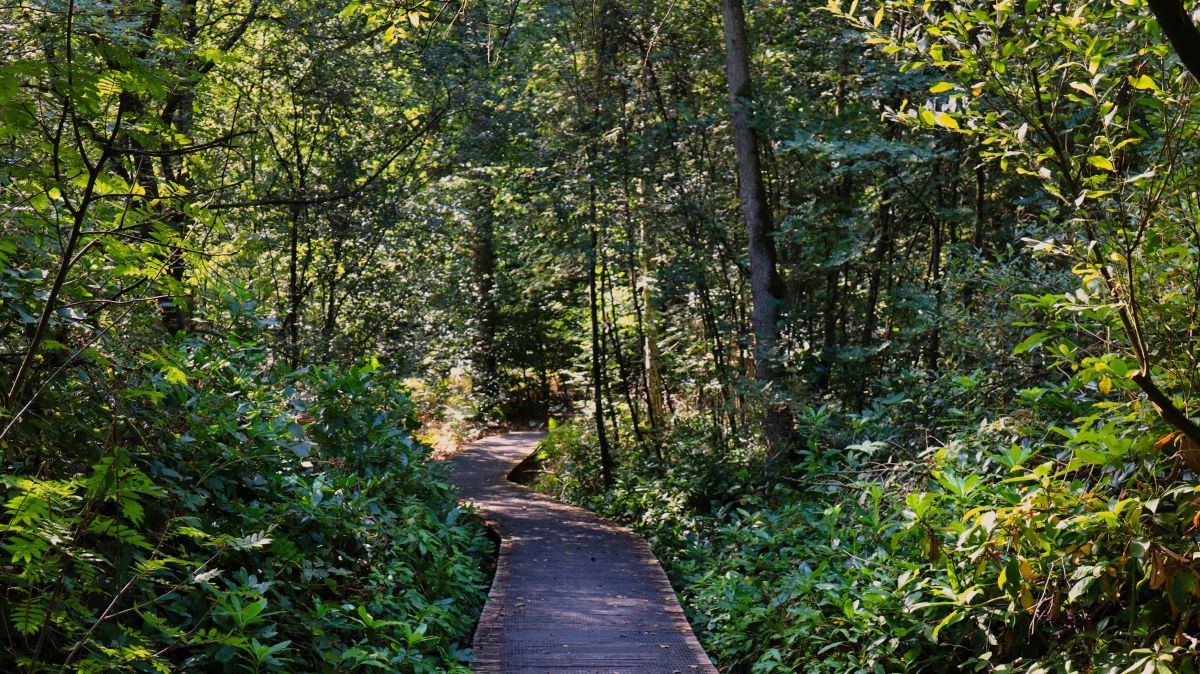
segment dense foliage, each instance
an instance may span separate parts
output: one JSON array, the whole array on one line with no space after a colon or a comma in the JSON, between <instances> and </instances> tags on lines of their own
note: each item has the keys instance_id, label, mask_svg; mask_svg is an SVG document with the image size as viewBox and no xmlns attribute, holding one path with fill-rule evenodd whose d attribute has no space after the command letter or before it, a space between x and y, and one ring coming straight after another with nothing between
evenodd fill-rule
<instances>
[{"instance_id":1,"label":"dense foliage","mask_svg":"<svg viewBox=\"0 0 1200 674\"><path fill-rule=\"evenodd\" d=\"M27 446L10 443L3 481L5 562L0 568L6 646L2 660L5 671L345 671L368 663L400 671L452 671L481 599L479 560L489 545L461 516L449 487L423 458L425 449L413 439L414 415L408 399L379 378L377 364L292 371L269 365L250 300L228 296L232 328L225 334L174 339L107 381L112 397L84 396L84 382L76 382L70 409L40 418Z\"/></svg>"},{"instance_id":2,"label":"dense foliage","mask_svg":"<svg viewBox=\"0 0 1200 674\"><path fill-rule=\"evenodd\" d=\"M541 488L638 526L667 562L702 641L724 672L1192 672L1198 655L1200 426L1196 419L1200 271L1196 162L1200 33L1179 0L792 3L770 0L490 3L295 0L28 0L0 7L0 640L3 671L461 671L487 547L418 438L417 418L461 438L490 425L555 417Z\"/></svg>"},{"instance_id":3,"label":"dense foliage","mask_svg":"<svg viewBox=\"0 0 1200 674\"><path fill-rule=\"evenodd\" d=\"M783 310L779 356L794 435L784 454L761 436L764 404L751 365L745 259L721 232L688 267L694 286L678 285L686 248L657 253L658 266L636 270L661 312L652 331L625 333L640 371L626 394L610 393L607 438L619 437L613 484L603 484L597 423L575 422L552 431L541 488L637 526L667 561L702 641L724 671L1187 672L1196 670L1197 647L1196 474L1193 401L1196 262L1193 76L1182 66L1143 3L834 3L797 14L768 2L748 7L759 60L756 123L769 144ZM676 163L670 177L704 185L712 205L687 204L702 222L728 222L738 195L729 186ZM628 381L619 336L638 320L635 295L617 295L610 325L613 386ZM655 424L649 375L659 368L670 405L667 424ZM644 344L656 332L661 358ZM698 118L685 137L700 137Z\"/></svg>"},{"instance_id":4,"label":"dense foliage","mask_svg":"<svg viewBox=\"0 0 1200 674\"><path fill-rule=\"evenodd\" d=\"M465 671L470 634L484 595L483 560L492 553L478 523L463 514L441 468L427 462L409 396L397 382L394 351L372 337L392 309L373 303L367 292L401 262L381 250L403 230L393 226L399 201L425 179L428 132L446 112L445 91L412 47L401 47L392 24L337 4L264 2L70 2L13 2L0 9L0 336L5 366L0 376L0 670L7 672L226 672ZM338 320L347 305L354 319Z\"/></svg>"}]
</instances>

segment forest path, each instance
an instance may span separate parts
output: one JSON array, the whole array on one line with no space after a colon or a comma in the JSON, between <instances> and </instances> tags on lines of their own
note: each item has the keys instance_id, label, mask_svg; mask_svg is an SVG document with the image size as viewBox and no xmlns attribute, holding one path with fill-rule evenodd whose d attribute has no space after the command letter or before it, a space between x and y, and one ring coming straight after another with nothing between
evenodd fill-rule
<instances>
[{"instance_id":1,"label":"forest path","mask_svg":"<svg viewBox=\"0 0 1200 674\"><path fill-rule=\"evenodd\" d=\"M491 592L474 636L474 671L478 674L717 674L690 628L667 577L644 540L590 512L567 505L506 480L508 474L535 450L542 433L520 432L480 440L447 460L455 468L452 480L459 488L463 499L475 504L502 538L498 565Z\"/></svg>"}]
</instances>

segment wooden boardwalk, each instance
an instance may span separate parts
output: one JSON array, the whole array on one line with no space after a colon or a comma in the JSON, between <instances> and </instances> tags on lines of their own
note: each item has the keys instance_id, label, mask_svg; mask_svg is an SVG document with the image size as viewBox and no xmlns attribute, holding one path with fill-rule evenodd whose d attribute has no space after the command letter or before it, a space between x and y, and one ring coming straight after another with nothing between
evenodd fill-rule
<instances>
[{"instance_id":1,"label":"wooden boardwalk","mask_svg":"<svg viewBox=\"0 0 1200 674\"><path fill-rule=\"evenodd\" d=\"M506 480L508 473L534 451L541 433L514 433L478 441L450 459L462 498L477 505L502 539L496 576L474 638L474 671L478 674L718 674L691 631L670 583L647 544L637 536L587 511L561 503Z\"/></svg>"}]
</instances>

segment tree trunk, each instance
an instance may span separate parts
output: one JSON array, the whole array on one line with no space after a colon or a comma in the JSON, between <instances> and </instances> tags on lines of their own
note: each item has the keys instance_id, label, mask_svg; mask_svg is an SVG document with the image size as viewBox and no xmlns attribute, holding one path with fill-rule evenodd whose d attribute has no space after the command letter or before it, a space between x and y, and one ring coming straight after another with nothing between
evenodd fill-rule
<instances>
[{"instance_id":1,"label":"tree trunk","mask_svg":"<svg viewBox=\"0 0 1200 674\"><path fill-rule=\"evenodd\" d=\"M777 360L778 328L783 290L777 270L772 218L768 203L760 158L759 140L752 122L753 91L749 70L749 49L742 0L722 0L721 5L726 51L726 69L732 114L733 141L737 164L740 199L747 228L748 253L750 262L751 322L755 337L755 377L766 392L768 401L763 420L765 440L773 453L786 449L792 434L792 420L781 400L782 372Z\"/></svg>"},{"instance_id":2,"label":"tree trunk","mask_svg":"<svg viewBox=\"0 0 1200 674\"><path fill-rule=\"evenodd\" d=\"M591 337L591 366L594 412L601 463L601 470L604 487L609 489L613 484L613 464L605 424L603 372L603 356L600 335L597 282L598 226L593 222L589 227L589 249L588 272L589 306ZM595 209L593 205L592 212L594 216Z\"/></svg>"},{"instance_id":3,"label":"tree trunk","mask_svg":"<svg viewBox=\"0 0 1200 674\"><path fill-rule=\"evenodd\" d=\"M601 263L601 294L605 299L607 309L603 316L605 327L604 338L609 346L606 351L612 353L617 367L617 374L621 381L622 395L629 409L635 441L640 444L644 440L637 401L634 396L634 364L636 356L627 360L622 346L618 327L619 323L618 306L613 288L614 284L610 274L610 268L607 258ZM610 403L613 408L614 426L617 422L614 403ZM617 440L617 431L614 431L614 440Z\"/></svg>"},{"instance_id":4,"label":"tree trunk","mask_svg":"<svg viewBox=\"0 0 1200 674\"><path fill-rule=\"evenodd\" d=\"M473 220L472 237L472 283L475 327L471 355L473 373L472 377L476 403L483 415L491 413L500 402L495 339L499 320L495 297L495 273L496 261L494 235L493 190L485 178L478 187L478 203Z\"/></svg>"},{"instance_id":5,"label":"tree trunk","mask_svg":"<svg viewBox=\"0 0 1200 674\"><path fill-rule=\"evenodd\" d=\"M173 281L173 290L180 294L164 302L162 320L165 330L171 333L177 333L188 328L192 320L192 303L183 281L187 267L181 247L175 247L170 254L168 272ZM170 123L176 135L176 141L191 138L194 121L195 92L196 80L183 81L180 89L168 97L162 113L162 120ZM161 163L164 177L169 181L183 187L189 192L193 189L193 181L187 171L185 158L164 156ZM196 0L185 0L180 6L180 18L185 27L185 39L194 40L198 33L196 10ZM166 218L166 222L174 231L182 243L188 235L188 215L181 209L175 208Z\"/></svg>"},{"instance_id":6,"label":"tree trunk","mask_svg":"<svg viewBox=\"0 0 1200 674\"><path fill-rule=\"evenodd\" d=\"M299 313L301 302L299 270L299 246L300 206L292 206L288 230L288 287L287 310L285 317L285 340L287 347L286 351L289 367L294 369L299 367L300 350L299 343Z\"/></svg>"},{"instance_id":7,"label":"tree trunk","mask_svg":"<svg viewBox=\"0 0 1200 674\"><path fill-rule=\"evenodd\" d=\"M1148 5L1158 22L1161 29L1183 64L1197 80L1200 80L1200 32L1193 22L1182 0L1148 0Z\"/></svg>"},{"instance_id":8,"label":"tree trunk","mask_svg":"<svg viewBox=\"0 0 1200 674\"><path fill-rule=\"evenodd\" d=\"M820 368L817 375L816 388L823 393L829 392L832 386L832 376L838 342L837 322L839 292L841 276L841 269L835 266L826 272L824 297L822 301L821 316L822 347L820 353ZM829 254L832 255L832 246Z\"/></svg>"},{"instance_id":9,"label":"tree trunk","mask_svg":"<svg viewBox=\"0 0 1200 674\"><path fill-rule=\"evenodd\" d=\"M639 224L640 254L640 273L642 277L640 284L641 306L640 321L643 344L643 357L648 415L651 428L656 430L664 416L663 383L660 364L661 358L658 329L659 318L654 304L653 293L650 280L653 273L653 255L647 224L643 218ZM643 197L645 189L643 181Z\"/></svg>"}]
</instances>

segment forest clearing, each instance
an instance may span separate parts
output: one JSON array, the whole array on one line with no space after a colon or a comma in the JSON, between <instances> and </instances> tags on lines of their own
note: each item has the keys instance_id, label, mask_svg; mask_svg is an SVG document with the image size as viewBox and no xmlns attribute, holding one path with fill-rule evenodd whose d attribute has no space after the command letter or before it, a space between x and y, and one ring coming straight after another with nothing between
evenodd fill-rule
<instances>
[{"instance_id":1,"label":"forest clearing","mask_svg":"<svg viewBox=\"0 0 1200 674\"><path fill-rule=\"evenodd\" d=\"M530 672L1187 674L1200 670L1200 104L1200 6L1178 0L538 0L10 0L0 3L0 673L270 674Z\"/></svg>"}]
</instances>

